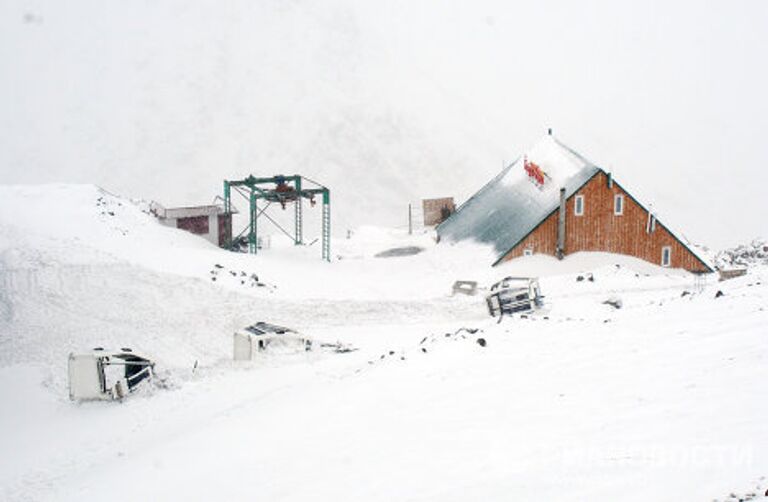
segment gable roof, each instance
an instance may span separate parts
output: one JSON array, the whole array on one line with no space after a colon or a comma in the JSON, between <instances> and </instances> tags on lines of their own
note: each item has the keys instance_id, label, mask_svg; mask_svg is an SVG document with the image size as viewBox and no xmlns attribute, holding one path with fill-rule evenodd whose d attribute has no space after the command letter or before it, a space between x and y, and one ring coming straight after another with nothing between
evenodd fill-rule
<instances>
[{"instance_id":1,"label":"gable roof","mask_svg":"<svg viewBox=\"0 0 768 502\"><path fill-rule=\"evenodd\" d=\"M564 187L568 198L601 169L550 135L546 135L531 150L511 164L473 196L460 206L454 214L436 228L440 240L457 241L470 239L493 246L500 257L517 244L559 206L560 188ZM535 164L545 173L543 185L539 186L532 180L525 168L527 164Z\"/></svg>"},{"instance_id":2,"label":"gable roof","mask_svg":"<svg viewBox=\"0 0 768 502\"><path fill-rule=\"evenodd\" d=\"M559 192L561 187L566 188L566 199L577 192L599 172L608 173L549 134L541 139L528 153L511 164L457 209L455 213L436 228L439 238L454 241L473 239L479 242L493 245L498 255L494 265L498 264L503 257L529 235L559 207ZM711 261L702 257L675 232L656 218L656 222L706 267L710 272L715 271ZM525 166L532 162L546 174L545 184L538 186L532 180ZM615 180L617 186L645 211L651 212Z\"/></svg>"}]
</instances>

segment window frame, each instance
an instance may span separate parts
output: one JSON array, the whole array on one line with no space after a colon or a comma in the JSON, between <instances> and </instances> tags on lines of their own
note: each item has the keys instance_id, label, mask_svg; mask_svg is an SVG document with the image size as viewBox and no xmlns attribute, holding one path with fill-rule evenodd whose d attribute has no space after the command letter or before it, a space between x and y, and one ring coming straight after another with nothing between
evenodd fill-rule
<instances>
[{"instance_id":1,"label":"window frame","mask_svg":"<svg viewBox=\"0 0 768 502\"><path fill-rule=\"evenodd\" d=\"M671 266L672 250L672 246L662 246L661 251L661 266L667 268ZM665 255L667 259L665 264Z\"/></svg>"},{"instance_id":2,"label":"window frame","mask_svg":"<svg viewBox=\"0 0 768 502\"><path fill-rule=\"evenodd\" d=\"M574 198L574 216L584 216L585 200L584 195L576 195Z\"/></svg>"},{"instance_id":3,"label":"window frame","mask_svg":"<svg viewBox=\"0 0 768 502\"><path fill-rule=\"evenodd\" d=\"M613 212L614 216L622 216L624 213L624 207L625 199L623 194L614 194ZM617 207L617 203L621 201L618 205L620 207Z\"/></svg>"}]
</instances>

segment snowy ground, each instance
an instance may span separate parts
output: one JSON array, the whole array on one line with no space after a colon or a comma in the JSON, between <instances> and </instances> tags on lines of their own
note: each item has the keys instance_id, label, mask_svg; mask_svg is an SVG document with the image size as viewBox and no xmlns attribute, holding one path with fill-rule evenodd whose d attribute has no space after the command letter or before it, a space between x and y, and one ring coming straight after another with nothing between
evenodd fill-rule
<instances>
[{"instance_id":1,"label":"snowy ground","mask_svg":"<svg viewBox=\"0 0 768 502\"><path fill-rule=\"evenodd\" d=\"M334 241L334 264L320 262L318 248L279 246L256 257L223 252L188 234L160 226L137 205L88 186L0 187L0 431L0 500L89 500L109 494L110 500L524 500L734 500L761 497L768 488L768 332L768 267L754 266L746 276L722 283L697 281L685 272L665 270L630 258L596 254L575 255L563 261L531 256L491 270L485 250L471 246L435 246L430 234L366 228ZM66 354L98 346L133 348L156 357L166 388L148 388L122 403L71 403L67 397ZM271 357L245 365L231 362L232 330L257 320L286 324L320 340L349 342L360 349L353 353ZM505 275L539 274L549 307L545 313L495 322L486 315L482 297L450 297L451 285L455 279L478 280L484 287ZM403 246L421 246L425 251L409 257L375 258L376 253ZM602 303L610 297L622 298L620 310Z\"/></svg>"}]
</instances>

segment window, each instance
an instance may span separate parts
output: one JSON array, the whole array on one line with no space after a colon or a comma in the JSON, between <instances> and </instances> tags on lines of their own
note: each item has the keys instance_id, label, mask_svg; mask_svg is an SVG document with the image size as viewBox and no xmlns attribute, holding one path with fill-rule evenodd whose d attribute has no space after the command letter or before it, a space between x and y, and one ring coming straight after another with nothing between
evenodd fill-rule
<instances>
[{"instance_id":1,"label":"window","mask_svg":"<svg viewBox=\"0 0 768 502\"><path fill-rule=\"evenodd\" d=\"M523 255L526 256L532 256L533 254L533 249L531 248L525 248L523 252Z\"/></svg>"},{"instance_id":2,"label":"window","mask_svg":"<svg viewBox=\"0 0 768 502\"><path fill-rule=\"evenodd\" d=\"M614 215L623 215L624 203L624 196L619 194L616 194L614 200Z\"/></svg>"},{"instance_id":3,"label":"window","mask_svg":"<svg viewBox=\"0 0 768 502\"><path fill-rule=\"evenodd\" d=\"M646 227L646 232L650 234L654 232L655 230L656 224L656 220L654 215L650 212L649 211Z\"/></svg>"},{"instance_id":4,"label":"window","mask_svg":"<svg viewBox=\"0 0 768 502\"><path fill-rule=\"evenodd\" d=\"M574 214L577 216L583 216L584 212L584 196L582 195L576 195L574 201Z\"/></svg>"},{"instance_id":5,"label":"window","mask_svg":"<svg viewBox=\"0 0 768 502\"><path fill-rule=\"evenodd\" d=\"M663 248L662 246L661 262L661 266L665 267L669 267L671 264L671 246L664 246Z\"/></svg>"}]
</instances>

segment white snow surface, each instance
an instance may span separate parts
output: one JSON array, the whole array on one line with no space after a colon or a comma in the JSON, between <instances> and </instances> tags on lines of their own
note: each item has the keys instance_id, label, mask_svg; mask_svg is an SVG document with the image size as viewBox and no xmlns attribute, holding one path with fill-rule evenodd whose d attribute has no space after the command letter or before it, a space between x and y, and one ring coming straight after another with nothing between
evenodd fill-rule
<instances>
[{"instance_id":1,"label":"white snow surface","mask_svg":"<svg viewBox=\"0 0 768 502\"><path fill-rule=\"evenodd\" d=\"M109 495L110 500L432 500L590 500L669 501L761 498L768 487L768 402L764 385L768 378L768 267L756 264L745 276L721 283L614 254L578 254L559 261L543 256L526 257L495 268L488 268L490 249L467 244L435 245L431 233L364 227L333 241L333 263L322 263L318 246L276 246L256 256L223 252L194 235L159 225L141 202L128 200L88 185L0 186L0 449L0 501L91 500ZM66 354L96 346L129 347L156 357L159 383L120 403L71 403L66 390ZM291 326L320 341L343 341L360 349L347 354L316 352L299 356L274 356L242 365L231 362L233 330L259 320ZM453 280L477 280L484 289L506 275L539 275L548 307L536 315L495 320L488 317L482 297L450 296ZM375 258L383 250L416 245L425 251L408 257ZM621 298L621 310L602 303L609 298Z\"/></svg>"}]
</instances>

